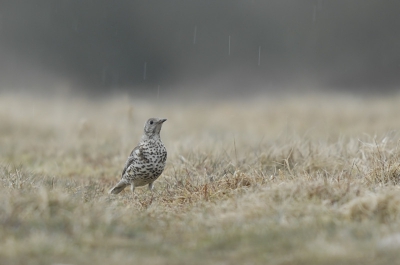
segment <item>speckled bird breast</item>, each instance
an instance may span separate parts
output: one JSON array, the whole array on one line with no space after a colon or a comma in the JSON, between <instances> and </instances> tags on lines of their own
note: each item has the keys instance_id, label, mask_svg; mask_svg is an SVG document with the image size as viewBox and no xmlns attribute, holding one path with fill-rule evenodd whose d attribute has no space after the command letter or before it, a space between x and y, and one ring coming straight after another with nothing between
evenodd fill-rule
<instances>
[{"instance_id":1,"label":"speckled bird breast","mask_svg":"<svg viewBox=\"0 0 400 265\"><path fill-rule=\"evenodd\" d=\"M166 162L167 157L167 153L166 149L161 140L155 140L151 139L143 142L139 145L140 148L136 151L134 160L128 168L126 172L127 175L126 178L134 182L135 186L140 186L145 185L156 180L160 176L164 169Z\"/></svg>"}]
</instances>

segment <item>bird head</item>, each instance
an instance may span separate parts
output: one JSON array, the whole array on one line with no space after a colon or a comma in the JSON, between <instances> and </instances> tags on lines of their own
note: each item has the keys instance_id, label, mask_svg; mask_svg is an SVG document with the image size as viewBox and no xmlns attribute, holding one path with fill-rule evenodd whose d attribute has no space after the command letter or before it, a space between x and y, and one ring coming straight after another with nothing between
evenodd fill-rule
<instances>
[{"instance_id":1,"label":"bird head","mask_svg":"<svg viewBox=\"0 0 400 265\"><path fill-rule=\"evenodd\" d=\"M146 121L144 128L144 135L150 138L151 138L156 135L160 136L159 135L161 130L162 124L168 119L151 118Z\"/></svg>"}]
</instances>

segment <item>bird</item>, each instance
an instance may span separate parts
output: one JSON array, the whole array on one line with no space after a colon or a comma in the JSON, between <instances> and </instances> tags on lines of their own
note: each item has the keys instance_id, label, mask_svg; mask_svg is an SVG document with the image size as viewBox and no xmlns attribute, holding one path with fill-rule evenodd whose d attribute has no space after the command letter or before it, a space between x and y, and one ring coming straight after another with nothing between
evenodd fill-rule
<instances>
[{"instance_id":1,"label":"bird","mask_svg":"<svg viewBox=\"0 0 400 265\"><path fill-rule=\"evenodd\" d=\"M130 184L132 194L134 193L135 187L148 185L150 191L152 191L154 182L162 173L166 165L167 151L160 137L160 133L163 123L168 119L153 118L149 118L145 124L144 128L144 132L140 142L131 152L126 162L121 175L121 180L113 188L109 190L109 194L117 194Z\"/></svg>"}]
</instances>

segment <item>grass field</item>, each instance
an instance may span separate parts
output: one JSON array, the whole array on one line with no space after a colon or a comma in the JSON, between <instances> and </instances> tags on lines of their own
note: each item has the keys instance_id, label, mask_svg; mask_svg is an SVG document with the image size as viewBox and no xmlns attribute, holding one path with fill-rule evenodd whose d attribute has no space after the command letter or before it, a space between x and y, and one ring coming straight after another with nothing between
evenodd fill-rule
<instances>
[{"instance_id":1,"label":"grass field","mask_svg":"<svg viewBox=\"0 0 400 265\"><path fill-rule=\"evenodd\" d=\"M0 264L333 264L400 264L400 149L400 95L364 98L339 95L260 97L256 99L200 102L157 100L151 102L122 96L95 100L73 98L43 99L0 93ZM166 118L161 135L168 152L167 167L151 192L145 187L137 188L133 197L128 189L118 195L108 195L107 191L118 181L127 156L140 139L144 122L151 116Z\"/></svg>"}]
</instances>

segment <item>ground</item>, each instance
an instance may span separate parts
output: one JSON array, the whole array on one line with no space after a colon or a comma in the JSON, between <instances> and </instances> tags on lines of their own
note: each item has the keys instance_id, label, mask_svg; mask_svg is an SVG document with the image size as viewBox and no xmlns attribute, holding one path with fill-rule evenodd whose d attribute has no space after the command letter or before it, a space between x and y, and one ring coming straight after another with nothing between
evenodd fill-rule
<instances>
[{"instance_id":1,"label":"ground","mask_svg":"<svg viewBox=\"0 0 400 265\"><path fill-rule=\"evenodd\" d=\"M323 95L261 96L255 99L194 101L163 98L150 101L121 95L93 100L71 97L44 99L37 97L2 93L0 99L0 264L282 264L400 264L400 170L399 131L400 95L361 97L345 95ZM145 187L137 188L133 197L128 188L117 196L106 193L118 181L128 154L139 141L145 120L153 116L168 119L160 133L168 152L167 167L151 192Z\"/></svg>"}]
</instances>

